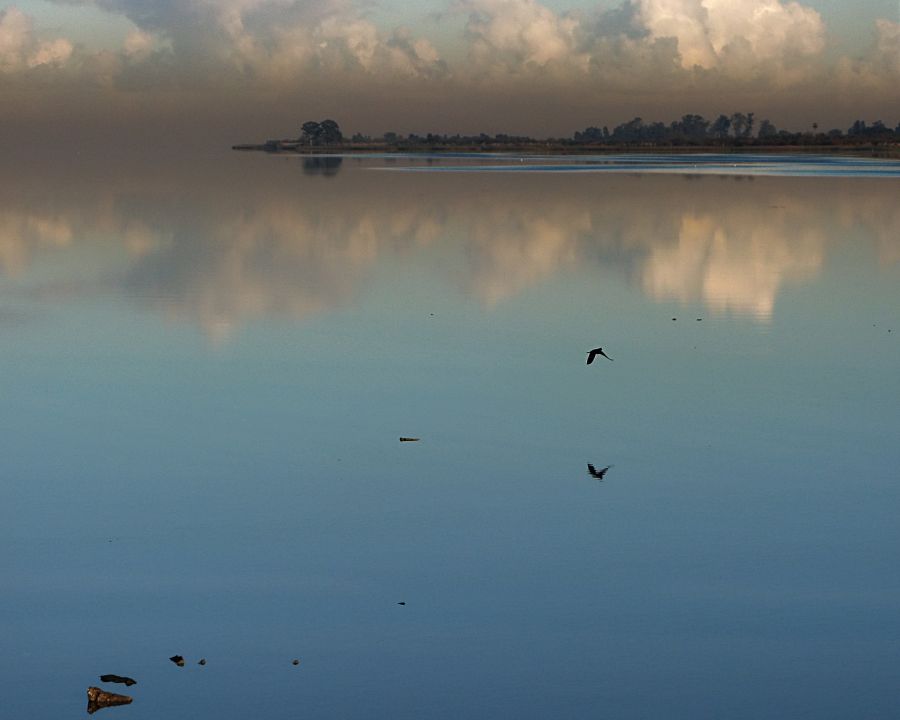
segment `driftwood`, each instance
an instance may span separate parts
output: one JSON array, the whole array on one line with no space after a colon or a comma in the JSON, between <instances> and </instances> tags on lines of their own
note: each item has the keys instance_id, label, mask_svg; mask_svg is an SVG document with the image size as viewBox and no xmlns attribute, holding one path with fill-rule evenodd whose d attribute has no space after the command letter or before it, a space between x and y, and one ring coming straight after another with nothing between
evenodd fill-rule
<instances>
[{"instance_id":1,"label":"driftwood","mask_svg":"<svg viewBox=\"0 0 900 720\"><path fill-rule=\"evenodd\" d=\"M128 704L132 703L133 699L129 696L113 693L106 692L99 688L91 686L87 690L88 703L87 708L88 715L102 708Z\"/></svg>"},{"instance_id":2,"label":"driftwood","mask_svg":"<svg viewBox=\"0 0 900 720\"><path fill-rule=\"evenodd\" d=\"M100 676L101 682L108 683L123 683L127 686L135 685L137 681L129 677L121 676L114 674L106 674Z\"/></svg>"}]
</instances>

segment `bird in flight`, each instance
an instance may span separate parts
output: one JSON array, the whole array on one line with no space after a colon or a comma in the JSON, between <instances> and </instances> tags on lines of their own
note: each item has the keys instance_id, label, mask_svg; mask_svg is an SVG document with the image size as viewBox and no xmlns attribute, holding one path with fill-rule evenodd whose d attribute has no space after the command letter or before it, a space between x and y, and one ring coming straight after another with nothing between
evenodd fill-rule
<instances>
[{"instance_id":1,"label":"bird in flight","mask_svg":"<svg viewBox=\"0 0 900 720\"><path fill-rule=\"evenodd\" d=\"M588 352L587 363L589 365L592 363L597 355L601 355L611 361L614 360L605 354L602 348L598 347L598 348L593 349Z\"/></svg>"},{"instance_id":2,"label":"bird in flight","mask_svg":"<svg viewBox=\"0 0 900 720\"><path fill-rule=\"evenodd\" d=\"M587 468L590 475L594 478L602 481L604 477L607 471L613 466L609 465L599 470L598 471L592 463L588 463Z\"/></svg>"}]
</instances>

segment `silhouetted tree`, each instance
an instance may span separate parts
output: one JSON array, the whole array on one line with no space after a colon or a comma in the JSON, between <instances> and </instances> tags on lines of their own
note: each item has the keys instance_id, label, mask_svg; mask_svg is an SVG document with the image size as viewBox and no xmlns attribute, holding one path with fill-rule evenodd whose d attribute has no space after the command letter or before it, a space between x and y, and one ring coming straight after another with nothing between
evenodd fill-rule
<instances>
[{"instance_id":1,"label":"silhouetted tree","mask_svg":"<svg viewBox=\"0 0 900 720\"><path fill-rule=\"evenodd\" d=\"M731 125L735 138L747 138L751 137L754 121L754 113L747 114L741 113L734 113L731 117Z\"/></svg>"},{"instance_id":2,"label":"silhouetted tree","mask_svg":"<svg viewBox=\"0 0 900 720\"><path fill-rule=\"evenodd\" d=\"M778 134L777 127L767 119L763 119L760 123L758 133L758 138L769 138L776 137Z\"/></svg>"},{"instance_id":3,"label":"silhouetted tree","mask_svg":"<svg viewBox=\"0 0 900 720\"><path fill-rule=\"evenodd\" d=\"M342 142L343 137L337 122L331 119L327 119L320 122L310 121L304 122L301 128L301 135L299 139L300 143L310 146L338 144Z\"/></svg>"},{"instance_id":4,"label":"silhouetted tree","mask_svg":"<svg viewBox=\"0 0 900 720\"><path fill-rule=\"evenodd\" d=\"M327 145L332 145L341 143L343 139L342 133L337 122L331 119L326 119L319 123L319 143Z\"/></svg>"},{"instance_id":5,"label":"silhouetted tree","mask_svg":"<svg viewBox=\"0 0 900 720\"><path fill-rule=\"evenodd\" d=\"M731 119L724 115L720 115L712 124L710 128L710 132L714 138L724 139L728 137L731 126Z\"/></svg>"},{"instance_id":6,"label":"silhouetted tree","mask_svg":"<svg viewBox=\"0 0 900 720\"><path fill-rule=\"evenodd\" d=\"M694 114L683 115L680 121L675 121L670 125L674 135L679 135L688 140L697 141L701 141L705 139L707 134L707 129L710 123L701 116Z\"/></svg>"},{"instance_id":7,"label":"silhouetted tree","mask_svg":"<svg viewBox=\"0 0 900 720\"><path fill-rule=\"evenodd\" d=\"M308 121L303 123L301 130L301 135L299 141L303 143L311 146L318 143L319 136L321 131L320 123L313 121Z\"/></svg>"}]
</instances>

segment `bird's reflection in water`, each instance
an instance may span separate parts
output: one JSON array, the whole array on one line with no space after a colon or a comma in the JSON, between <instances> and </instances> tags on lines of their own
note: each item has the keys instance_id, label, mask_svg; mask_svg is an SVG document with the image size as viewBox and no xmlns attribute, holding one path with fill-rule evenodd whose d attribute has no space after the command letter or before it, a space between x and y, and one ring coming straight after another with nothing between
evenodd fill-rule
<instances>
[{"instance_id":1,"label":"bird's reflection in water","mask_svg":"<svg viewBox=\"0 0 900 720\"><path fill-rule=\"evenodd\" d=\"M303 173L307 175L321 175L329 177L336 175L339 171L344 158L331 156L314 156L305 158L302 165Z\"/></svg>"}]
</instances>

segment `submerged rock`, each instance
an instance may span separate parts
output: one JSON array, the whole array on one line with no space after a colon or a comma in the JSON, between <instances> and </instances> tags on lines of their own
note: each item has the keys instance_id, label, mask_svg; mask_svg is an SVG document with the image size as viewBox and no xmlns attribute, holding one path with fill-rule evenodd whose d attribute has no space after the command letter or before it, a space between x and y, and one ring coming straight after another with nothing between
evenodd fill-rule
<instances>
[{"instance_id":1,"label":"submerged rock","mask_svg":"<svg viewBox=\"0 0 900 720\"><path fill-rule=\"evenodd\" d=\"M106 692L99 688L91 686L87 690L88 703L87 708L88 714L92 714L99 709L132 703L133 699L129 696Z\"/></svg>"},{"instance_id":2,"label":"submerged rock","mask_svg":"<svg viewBox=\"0 0 900 720\"><path fill-rule=\"evenodd\" d=\"M169 659L179 667L184 667L185 661L183 657L179 655L175 655L169 658Z\"/></svg>"}]
</instances>

